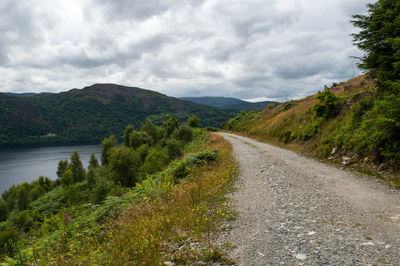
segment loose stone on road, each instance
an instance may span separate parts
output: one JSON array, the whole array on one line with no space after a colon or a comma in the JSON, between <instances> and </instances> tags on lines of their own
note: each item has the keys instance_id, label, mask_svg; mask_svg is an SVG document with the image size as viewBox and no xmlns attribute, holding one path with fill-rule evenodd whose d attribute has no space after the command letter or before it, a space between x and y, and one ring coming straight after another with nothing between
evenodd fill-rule
<instances>
[{"instance_id":1,"label":"loose stone on road","mask_svg":"<svg viewBox=\"0 0 400 266\"><path fill-rule=\"evenodd\" d=\"M223 234L218 241L231 243L236 246L231 252L231 257L240 265L258 265L339 264L343 265L372 264L400 265L400 192L380 183L373 179L361 178L352 173L305 157L296 153L240 136L226 133L219 133L232 143L234 155L239 165L240 173L237 185L239 189L231 195L239 214L237 220L232 222L233 229Z\"/></svg>"}]
</instances>

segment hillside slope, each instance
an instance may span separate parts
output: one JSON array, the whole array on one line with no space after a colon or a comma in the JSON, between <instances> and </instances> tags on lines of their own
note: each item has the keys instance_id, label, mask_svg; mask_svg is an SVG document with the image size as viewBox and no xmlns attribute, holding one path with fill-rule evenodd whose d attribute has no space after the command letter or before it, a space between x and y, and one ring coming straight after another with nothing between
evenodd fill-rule
<instances>
[{"instance_id":1,"label":"hillside slope","mask_svg":"<svg viewBox=\"0 0 400 266\"><path fill-rule=\"evenodd\" d=\"M160 124L167 113L175 116L182 122L192 115L196 115L201 118L203 126L212 126L217 127L224 121L234 116L237 112L230 110L222 110L215 107L205 106L167 96L153 91L113 84L97 84L81 89L73 89L69 91L56 94L37 94L32 96L18 97L1 94L0 111L0 121L1 131L0 146L34 144L76 144L99 143L104 137L114 134L119 136L128 123L139 129L148 116L157 124Z\"/></svg>"},{"instance_id":2,"label":"hillside slope","mask_svg":"<svg viewBox=\"0 0 400 266\"><path fill-rule=\"evenodd\" d=\"M240 99L227 97L211 97L205 96L207 97L182 97L181 99L185 100L204 105L219 107L225 110L236 112L241 112L245 111L246 112L254 110L260 111L270 104L277 103L274 101L265 101L253 103L254 102L248 102Z\"/></svg>"},{"instance_id":3,"label":"hillside slope","mask_svg":"<svg viewBox=\"0 0 400 266\"><path fill-rule=\"evenodd\" d=\"M204 105L214 106L219 107L234 105L238 104L247 103L246 101L240 99L229 97L218 97L204 96L202 97L181 97L181 99Z\"/></svg>"},{"instance_id":4,"label":"hillside slope","mask_svg":"<svg viewBox=\"0 0 400 266\"><path fill-rule=\"evenodd\" d=\"M347 167L352 166L357 169L368 170L373 170L395 185L399 185L398 172L399 168L398 154L390 152L387 144L379 141L373 136L366 135L366 128L374 126L375 117L369 117L375 101L379 96L375 81L370 79L365 74L348 81L333 85L324 91L300 100L294 100L269 106L261 112L255 112L243 113L228 121L225 128L229 130L249 134L279 145L340 164Z\"/></svg>"}]
</instances>

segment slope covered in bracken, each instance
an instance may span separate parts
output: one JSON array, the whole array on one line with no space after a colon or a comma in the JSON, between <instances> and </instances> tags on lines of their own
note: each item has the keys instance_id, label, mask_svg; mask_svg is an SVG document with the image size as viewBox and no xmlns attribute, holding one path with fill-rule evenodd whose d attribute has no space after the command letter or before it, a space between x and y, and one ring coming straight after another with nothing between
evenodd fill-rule
<instances>
[{"instance_id":1,"label":"slope covered in bracken","mask_svg":"<svg viewBox=\"0 0 400 266\"><path fill-rule=\"evenodd\" d=\"M374 80L367 75L363 75L339 84L334 84L329 88L325 87L323 91L300 100L296 100L270 105L261 112L254 112L242 113L227 122L225 128L230 131L241 132L275 144L335 163L345 167L350 167L360 170L374 173L396 186L399 185L398 153L390 150L390 139L381 141L380 137L383 132L373 133L378 131L375 123L379 118L372 117L372 111L375 101L379 96L379 90Z\"/></svg>"}]
</instances>

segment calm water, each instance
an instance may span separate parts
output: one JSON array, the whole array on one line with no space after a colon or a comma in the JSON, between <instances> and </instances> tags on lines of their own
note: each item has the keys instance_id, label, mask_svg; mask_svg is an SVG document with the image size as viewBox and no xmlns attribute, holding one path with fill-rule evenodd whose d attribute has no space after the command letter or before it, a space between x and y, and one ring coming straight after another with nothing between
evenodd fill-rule
<instances>
[{"instance_id":1,"label":"calm water","mask_svg":"<svg viewBox=\"0 0 400 266\"><path fill-rule=\"evenodd\" d=\"M11 186L11 185L26 182L30 182L37 178L41 175L49 177L51 179L56 179L57 177L56 172L59 160L68 159L73 151L77 149L84 167L87 168L91 153L94 152L100 161L100 157L101 149L100 145L88 145L86 146L49 147L37 148L15 149L0 149L0 194Z\"/></svg>"}]
</instances>

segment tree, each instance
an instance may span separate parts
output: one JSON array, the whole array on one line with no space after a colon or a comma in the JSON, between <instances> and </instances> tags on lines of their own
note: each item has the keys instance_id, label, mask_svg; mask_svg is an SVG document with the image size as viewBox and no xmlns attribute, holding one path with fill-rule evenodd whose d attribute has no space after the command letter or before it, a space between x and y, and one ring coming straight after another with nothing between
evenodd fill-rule
<instances>
[{"instance_id":1,"label":"tree","mask_svg":"<svg viewBox=\"0 0 400 266\"><path fill-rule=\"evenodd\" d=\"M56 173L59 178L61 178L61 177L67 169L68 167L68 160L60 160L58 164L58 167Z\"/></svg>"},{"instance_id":2,"label":"tree","mask_svg":"<svg viewBox=\"0 0 400 266\"><path fill-rule=\"evenodd\" d=\"M162 131L159 127L155 126L151 120L149 119L148 118L142 127L141 126L141 131L145 132L152 137L153 141L153 143L157 143L162 137Z\"/></svg>"},{"instance_id":3,"label":"tree","mask_svg":"<svg viewBox=\"0 0 400 266\"><path fill-rule=\"evenodd\" d=\"M108 138L104 138L101 145L102 146L101 159L102 165L107 165L111 156L117 145L117 140L115 136L113 135Z\"/></svg>"},{"instance_id":4,"label":"tree","mask_svg":"<svg viewBox=\"0 0 400 266\"><path fill-rule=\"evenodd\" d=\"M194 128L198 128L200 124L200 118L194 115L194 116L189 117L187 122L188 126Z\"/></svg>"},{"instance_id":5,"label":"tree","mask_svg":"<svg viewBox=\"0 0 400 266\"><path fill-rule=\"evenodd\" d=\"M123 186L127 186L128 187L136 185L137 179L138 170L140 163L140 159L136 151L127 147L121 147L115 151L112 155L110 159L109 166L112 173L112 177L115 183L119 183Z\"/></svg>"},{"instance_id":6,"label":"tree","mask_svg":"<svg viewBox=\"0 0 400 266\"><path fill-rule=\"evenodd\" d=\"M354 44L360 49L366 52L359 67L365 70L372 70L371 74L376 77L382 82L389 80L393 81L400 79L400 25L399 21L400 11L400 1L388 0L377 0L379 1L367 5L368 11L368 15L354 15L352 21L353 25L361 29L359 33L352 34L354 40Z\"/></svg>"},{"instance_id":7,"label":"tree","mask_svg":"<svg viewBox=\"0 0 400 266\"><path fill-rule=\"evenodd\" d=\"M16 201L17 207L21 212L21 210L25 210L29 205L31 201L30 194L30 188L29 184L25 182L25 183L22 184L18 186L18 188L16 192Z\"/></svg>"},{"instance_id":8,"label":"tree","mask_svg":"<svg viewBox=\"0 0 400 266\"><path fill-rule=\"evenodd\" d=\"M359 67L362 69L370 71L373 77L377 79L379 88L378 92L374 95L375 99L372 108L362 117L360 131L356 136L364 136L363 141L367 140L370 152L383 155L387 159L393 158L396 161L400 160L400 110L399 106L400 102L400 1L390 0L378 0L377 2L367 5L368 9L368 15L354 15L353 25L362 29L359 33L353 34L354 44L366 53Z\"/></svg>"},{"instance_id":9,"label":"tree","mask_svg":"<svg viewBox=\"0 0 400 266\"><path fill-rule=\"evenodd\" d=\"M123 133L124 144L123 142L123 144L127 146L130 146L130 137L131 135L134 131L134 129L132 125L128 125L125 129Z\"/></svg>"},{"instance_id":10,"label":"tree","mask_svg":"<svg viewBox=\"0 0 400 266\"><path fill-rule=\"evenodd\" d=\"M71 155L70 159L71 161L69 168L70 168L73 176L73 179L74 183L83 181L85 177L85 171L81 162L80 157L77 151L74 151Z\"/></svg>"},{"instance_id":11,"label":"tree","mask_svg":"<svg viewBox=\"0 0 400 266\"><path fill-rule=\"evenodd\" d=\"M131 147L135 149L136 149L141 146L141 145L146 144L150 147L153 143L153 141L152 137L145 132L144 131L136 132L138 131L133 131L130 136L129 141L129 146L127 147Z\"/></svg>"},{"instance_id":12,"label":"tree","mask_svg":"<svg viewBox=\"0 0 400 266\"><path fill-rule=\"evenodd\" d=\"M99 162L95 154L93 152L90 157L89 163L89 167L87 168L95 168L99 167Z\"/></svg>"},{"instance_id":13,"label":"tree","mask_svg":"<svg viewBox=\"0 0 400 266\"><path fill-rule=\"evenodd\" d=\"M2 199L0 199L0 222L1 222L7 219L8 211L8 207L6 202Z\"/></svg>"},{"instance_id":14,"label":"tree","mask_svg":"<svg viewBox=\"0 0 400 266\"><path fill-rule=\"evenodd\" d=\"M63 174L60 179L61 184L64 186L68 186L73 184L74 183L74 179L73 174L71 169L67 169Z\"/></svg>"},{"instance_id":15,"label":"tree","mask_svg":"<svg viewBox=\"0 0 400 266\"><path fill-rule=\"evenodd\" d=\"M166 115L164 123L163 122L163 127L167 136L169 137L174 131L176 129L179 127L179 123L177 119L174 117L170 115Z\"/></svg>"}]
</instances>

